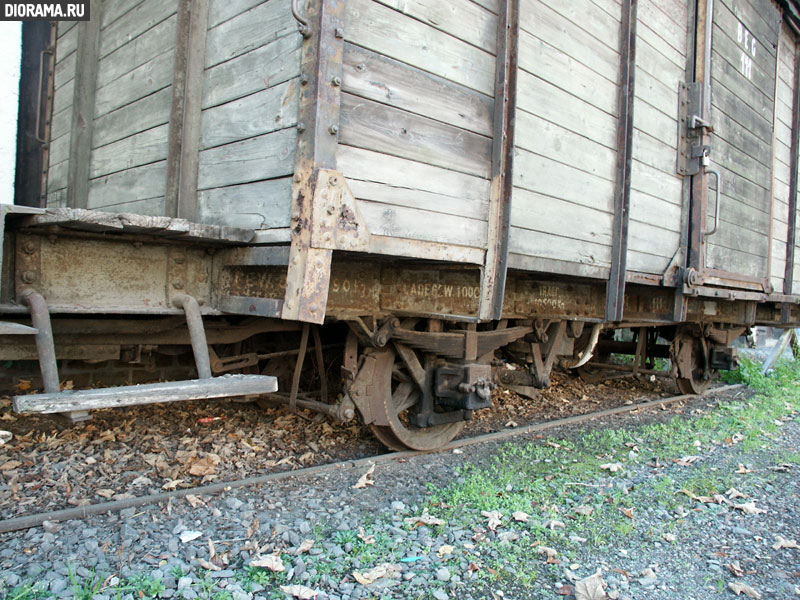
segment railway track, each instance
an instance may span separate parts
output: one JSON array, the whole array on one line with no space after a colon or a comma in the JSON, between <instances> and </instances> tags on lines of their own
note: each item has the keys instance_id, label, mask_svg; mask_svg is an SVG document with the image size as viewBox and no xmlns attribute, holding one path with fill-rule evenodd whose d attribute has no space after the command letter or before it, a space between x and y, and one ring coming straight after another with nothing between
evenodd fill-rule
<instances>
[{"instance_id":1,"label":"railway track","mask_svg":"<svg viewBox=\"0 0 800 600\"><path fill-rule=\"evenodd\" d=\"M37 527L46 521L60 521L82 519L105 513L116 512L129 508L146 506L194 495L198 496L222 493L238 488L254 486L294 478L300 479L324 474L342 469L394 462L427 453L416 451L399 451L385 454L285 471L154 494L149 494L126 499L99 503L17 517L0 521L0 534ZM578 424L598 419L674 404L689 399L719 394L745 387L739 384L715 387L700 395L683 394L665 398L661 398L569 417L551 420L520 427L458 439L428 454L446 452L460 448L509 439L568 425Z\"/></svg>"}]
</instances>

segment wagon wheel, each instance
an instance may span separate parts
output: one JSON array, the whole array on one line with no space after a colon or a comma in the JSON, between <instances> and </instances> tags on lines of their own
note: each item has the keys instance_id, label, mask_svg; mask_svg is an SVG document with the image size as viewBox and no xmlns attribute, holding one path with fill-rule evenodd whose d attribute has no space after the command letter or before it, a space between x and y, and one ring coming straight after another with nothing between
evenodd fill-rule
<instances>
[{"instance_id":1,"label":"wagon wheel","mask_svg":"<svg viewBox=\"0 0 800 600\"><path fill-rule=\"evenodd\" d=\"M575 369L581 380L586 383L596 383L610 378L610 370L604 367L599 367L592 363L608 363L612 357L609 352L600 352L598 347L594 349L594 357L587 363L582 366ZM579 353L584 351L588 345L590 339L591 331L585 331L580 337L575 340L575 352ZM603 339L613 339L614 332L611 330L602 333L597 347L602 343Z\"/></svg>"},{"instance_id":2,"label":"wagon wheel","mask_svg":"<svg viewBox=\"0 0 800 600\"><path fill-rule=\"evenodd\" d=\"M712 382L711 372L708 368L709 355L708 350L708 345L703 337L684 332L677 335L671 349L671 360L678 367L675 379L677 385L682 394L702 394L709 388Z\"/></svg>"},{"instance_id":3,"label":"wagon wheel","mask_svg":"<svg viewBox=\"0 0 800 600\"><path fill-rule=\"evenodd\" d=\"M370 429L383 444L394 450L411 450L427 451L436 449L445 445L461 432L465 425L464 421L423 428L417 427L414 423L414 417L421 405L422 391L410 376L404 363L397 355L394 349L390 348L376 355L378 362L375 371L384 374L382 381L377 381L379 399L388 425L370 425Z\"/></svg>"}]
</instances>

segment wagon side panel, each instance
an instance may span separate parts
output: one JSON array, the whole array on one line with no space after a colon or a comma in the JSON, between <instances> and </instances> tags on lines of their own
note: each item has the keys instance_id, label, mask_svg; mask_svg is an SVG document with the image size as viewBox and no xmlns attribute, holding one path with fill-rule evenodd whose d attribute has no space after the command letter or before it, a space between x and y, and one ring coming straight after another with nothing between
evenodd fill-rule
<instances>
[{"instance_id":1,"label":"wagon side panel","mask_svg":"<svg viewBox=\"0 0 800 600\"><path fill-rule=\"evenodd\" d=\"M371 252L431 258L438 247L450 259L480 263L487 244L487 223L492 157L492 125L498 9L496 1L442 0L349 0L346 4L340 125L337 168L344 174L371 234Z\"/></svg>"},{"instance_id":2,"label":"wagon side panel","mask_svg":"<svg viewBox=\"0 0 800 600\"><path fill-rule=\"evenodd\" d=\"M618 109L621 13L620 3L611 0L552 3L537 0L522 0L520 8L519 64L514 166L514 186L511 221L509 266L513 268L604 278L608 276L611 258L613 210L617 163Z\"/></svg>"},{"instance_id":3,"label":"wagon side panel","mask_svg":"<svg viewBox=\"0 0 800 600\"><path fill-rule=\"evenodd\" d=\"M633 151L630 209L628 271L659 275L664 273L679 250L681 238L681 221L684 202L683 177L676 169L679 149L680 87L686 80L689 10L687 0L641 0L638 4L635 86Z\"/></svg>"}]
</instances>

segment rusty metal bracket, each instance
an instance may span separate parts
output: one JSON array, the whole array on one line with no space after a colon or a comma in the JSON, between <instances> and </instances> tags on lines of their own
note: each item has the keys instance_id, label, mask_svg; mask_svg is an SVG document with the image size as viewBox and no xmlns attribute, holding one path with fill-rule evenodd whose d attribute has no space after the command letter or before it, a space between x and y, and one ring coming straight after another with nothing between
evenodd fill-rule
<instances>
[{"instance_id":1,"label":"rusty metal bracket","mask_svg":"<svg viewBox=\"0 0 800 600\"><path fill-rule=\"evenodd\" d=\"M326 169L321 169L316 172L316 181L312 203L311 236L311 247L321 249L359 251L368 251L371 235L364 219L359 210L355 199L343 175L337 171Z\"/></svg>"},{"instance_id":2,"label":"rusty metal bracket","mask_svg":"<svg viewBox=\"0 0 800 600\"><path fill-rule=\"evenodd\" d=\"M25 292L38 291L41 285L42 236L17 234L16 241L16 251L15 280L17 296L22 296Z\"/></svg>"},{"instance_id":3,"label":"rusty metal bracket","mask_svg":"<svg viewBox=\"0 0 800 600\"><path fill-rule=\"evenodd\" d=\"M554 363L560 348L566 336L566 321L560 321L551 324L545 337L547 341L540 343L531 343L531 351L533 355L533 362L531 367L535 382L535 386L539 388L545 388L550 386L550 374Z\"/></svg>"}]
</instances>

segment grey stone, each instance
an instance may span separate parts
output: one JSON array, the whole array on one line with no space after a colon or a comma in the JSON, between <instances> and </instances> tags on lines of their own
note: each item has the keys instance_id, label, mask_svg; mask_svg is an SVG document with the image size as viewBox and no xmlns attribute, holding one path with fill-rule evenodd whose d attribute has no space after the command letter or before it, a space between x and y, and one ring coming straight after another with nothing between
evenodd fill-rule
<instances>
[{"instance_id":1,"label":"grey stone","mask_svg":"<svg viewBox=\"0 0 800 600\"><path fill-rule=\"evenodd\" d=\"M62 578L57 578L50 582L49 588L51 593L55 594L59 594L67 588L67 581Z\"/></svg>"},{"instance_id":2,"label":"grey stone","mask_svg":"<svg viewBox=\"0 0 800 600\"><path fill-rule=\"evenodd\" d=\"M56 522L46 520L42 523L42 527L44 531L51 534L55 534L60 532L62 528L62 525Z\"/></svg>"},{"instance_id":3,"label":"grey stone","mask_svg":"<svg viewBox=\"0 0 800 600\"><path fill-rule=\"evenodd\" d=\"M433 597L437 600L449 600L449 596L444 590L438 589L433 592Z\"/></svg>"},{"instance_id":4,"label":"grey stone","mask_svg":"<svg viewBox=\"0 0 800 600\"><path fill-rule=\"evenodd\" d=\"M96 537L98 532L97 528L87 528L82 531L82 537L85 539L93 537Z\"/></svg>"},{"instance_id":5,"label":"grey stone","mask_svg":"<svg viewBox=\"0 0 800 600\"><path fill-rule=\"evenodd\" d=\"M298 528L301 534L306 534L310 533L312 529L310 523L307 521L301 521Z\"/></svg>"},{"instance_id":6,"label":"grey stone","mask_svg":"<svg viewBox=\"0 0 800 600\"><path fill-rule=\"evenodd\" d=\"M140 534L137 530L126 523L127 524L123 524L120 530L120 536L123 540L127 540L132 542L136 541L140 538Z\"/></svg>"},{"instance_id":7,"label":"grey stone","mask_svg":"<svg viewBox=\"0 0 800 600\"><path fill-rule=\"evenodd\" d=\"M166 589L162 592L160 597L164 599L168 599L171 598L175 595L176 591L173 589L168 589L170 588Z\"/></svg>"},{"instance_id":8,"label":"grey stone","mask_svg":"<svg viewBox=\"0 0 800 600\"><path fill-rule=\"evenodd\" d=\"M133 517L136 513L136 507L130 507L132 508L127 508L120 511L120 517L123 519L128 519Z\"/></svg>"},{"instance_id":9,"label":"grey stone","mask_svg":"<svg viewBox=\"0 0 800 600\"><path fill-rule=\"evenodd\" d=\"M184 576L178 579L177 586L178 590L184 590L190 588L193 581L191 577Z\"/></svg>"},{"instance_id":10,"label":"grey stone","mask_svg":"<svg viewBox=\"0 0 800 600\"><path fill-rule=\"evenodd\" d=\"M216 571L211 573L211 578L222 579L226 579L231 578L235 576L235 572L229 568L224 570Z\"/></svg>"},{"instance_id":11,"label":"grey stone","mask_svg":"<svg viewBox=\"0 0 800 600\"><path fill-rule=\"evenodd\" d=\"M391 504L391 509L396 512L405 512L407 508L405 504L403 502L399 501L393 501Z\"/></svg>"},{"instance_id":12,"label":"grey stone","mask_svg":"<svg viewBox=\"0 0 800 600\"><path fill-rule=\"evenodd\" d=\"M238 511L245 503L234 497L230 497L226 499L225 503L228 508L234 511Z\"/></svg>"},{"instance_id":13,"label":"grey stone","mask_svg":"<svg viewBox=\"0 0 800 600\"><path fill-rule=\"evenodd\" d=\"M448 582L451 577L451 573L447 567L440 567L436 572L436 578L440 581L444 582Z\"/></svg>"},{"instance_id":14,"label":"grey stone","mask_svg":"<svg viewBox=\"0 0 800 600\"><path fill-rule=\"evenodd\" d=\"M21 579L16 573L8 572L4 574L3 578L7 586L12 588L17 586L21 583Z\"/></svg>"}]
</instances>

